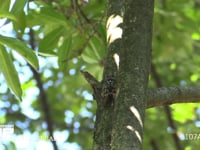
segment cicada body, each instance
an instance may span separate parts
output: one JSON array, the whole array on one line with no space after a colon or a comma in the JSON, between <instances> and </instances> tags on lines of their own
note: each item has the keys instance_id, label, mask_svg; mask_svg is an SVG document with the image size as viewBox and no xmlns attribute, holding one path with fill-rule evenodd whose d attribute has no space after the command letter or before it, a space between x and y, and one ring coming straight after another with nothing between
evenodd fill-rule
<instances>
[{"instance_id":1,"label":"cicada body","mask_svg":"<svg viewBox=\"0 0 200 150\"><path fill-rule=\"evenodd\" d=\"M103 80L102 93L101 95L103 100L104 105L109 105L114 103L114 100L116 95L116 91L117 83L114 75L108 75L107 77L106 75L104 82Z\"/></svg>"}]
</instances>

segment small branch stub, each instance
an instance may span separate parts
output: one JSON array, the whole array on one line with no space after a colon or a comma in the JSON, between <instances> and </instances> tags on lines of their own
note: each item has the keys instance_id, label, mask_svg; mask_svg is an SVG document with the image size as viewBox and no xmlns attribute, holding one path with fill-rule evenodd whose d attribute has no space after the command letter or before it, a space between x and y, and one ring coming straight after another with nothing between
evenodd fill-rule
<instances>
[{"instance_id":1,"label":"small branch stub","mask_svg":"<svg viewBox=\"0 0 200 150\"><path fill-rule=\"evenodd\" d=\"M93 94L94 98L97 102L97 104L99 104L105 107L108 107L113 105L114 104L114 100L116 97L117 89L117 85L116 76L113 74L105 75L105 79L104 80L100 82L95 79L90 73L84 71L80 71L81 73L87 81L91 86L93 90Z\"/></svg>"},{"instance_id":2,"label":"small branch stub","mask_svg":"<svg viewBox=\"0 0 200 150\"><path fill-rule=\"evenodd\" d=\"M94 99L96 99L97 103L98 105L101 98L101 83L95 79L96 78L89 73L85 71L80 71L81 73L87 81L91 86L93 90L93 95Z\"/></svg>"}]
</instances>

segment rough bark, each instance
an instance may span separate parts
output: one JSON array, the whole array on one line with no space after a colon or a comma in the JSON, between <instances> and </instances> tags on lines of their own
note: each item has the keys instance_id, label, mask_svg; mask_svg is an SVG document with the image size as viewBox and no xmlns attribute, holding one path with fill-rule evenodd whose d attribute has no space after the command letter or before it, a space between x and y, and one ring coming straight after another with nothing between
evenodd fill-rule
<instances>
[{"instance_id":1,"label":"rough bark","mask_svg":"<svg viewBox=\"0 0 200 150\"><path fill-rule=\"evenodd\" d=\"M146 94L148 79L150 66L152 34L153 5L153 0L148 1L142 0L126 0L123 5L124 7L123 25L123 29L122 44L120 52L119 81L119 94L116 100L114 125L112 133L112 149L119 150L138 150L142 149L143 128L143 124L146 104L145 94Z\"/></svg>"},{"instance_id":2,"label":"rough bark","mask_svg":"<svg viewBox=\"0 0 200 150\"><path fill-rule=\"evenodd\" d=\"M142 0L108 0L107 27L107 31L108 49L102 82L97 81L93 76L86 72L81 72L93 88L94 93L94 97L97 102L96 121L95 121L93 150L137 150L141 150L142 148L143 129L145 109L147 108L169 104L187 102L200 102L200 87L166 87L150 90L147 89L148 79L150 67L151 54L152 30L153 9L154 1L152 0L148 1ZM117 81L116 94L114 98L114 104L106 107L103 103L106 99L103 95L103 88L105 85L105 79L110 74L114 74L116 81ZM115 59L119 57L119 60Z\"/></svg>"},{"instance_id":3,"label":"rough bark","mask_svg":"<svg viewBox=\"0 0 200 150\"><path fill-rule=\"evenodd\" d=\"M163 87L156 89L148 90L146 97L147 103L146 108L149 108L159 106L168 105L178 103L185 103L200 102L200 87Z\"/></svg>"},{"instance_id":4,"label":"rough bark","mask_svg":"<svg viewBox=\"0 0 200 150\"><path fill-rule=\"evenodd\" d=\"M117 0L108 0L107 27L108 52L107 54L103 77L103 81L101 82L96 81L88 72L82 72L82 73L93 88L94 92L94 96L97 102L97 108L94 132L94 139L93 150L108 150L112 149L123 150L141 149L142 145L143 123L146 104L145 98L150 65L151 49L152 24L153 12L153 0L149 1L141 0L129 0L125 1ZM105 101L104 92L103 88L104 86L106 78L109 74L113 74L117 83L116 94L114 98L114 104L105 107L102 102Z\"/></svg>"}]
</instances>

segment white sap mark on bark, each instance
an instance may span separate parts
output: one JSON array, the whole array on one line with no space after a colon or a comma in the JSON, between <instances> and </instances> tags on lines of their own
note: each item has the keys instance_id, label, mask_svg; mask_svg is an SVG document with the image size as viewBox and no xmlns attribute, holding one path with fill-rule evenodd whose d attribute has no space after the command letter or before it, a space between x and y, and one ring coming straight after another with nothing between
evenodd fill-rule
<instances>
[{"instance_id":1,"label":"white sap mark on bark","mask_svg":"<svg viewBox=\"0 0 200 150\"><path fill-rule=\"evenodd\" d=\"M138 131L135 131L135 133L140 142L142 143L142 139Z\"/></svg>"},{"instance_id":2,"label":"white sap mark on bark","mask_svg":"<svg viewBox=\"0 0 200 150\"><path fill-rule=\"evenodd\" d=\"M136 135L139 141L142 143L142 139L141 136L138 131L134 129L134 127L130 125L125 126L128 127L126 128L133 132L135 132Z\"/></svg>"},{"instance_id":3,"label":"white sap mark on bark","mask_svg":"<svg viewBox=\"0 0 200 150\"><path fill-rule=\"evenodd\" d=\"M119 66L120 58L118 54L116 52L113 56L115 62L118 70L119 70Z\"/></svg>"},{"instance_id":4,"label":"white sap mark on bark","mask_svg":"<svg viewBox=\"0 0 200 150\"><path fill-rule=\"evenodd\" d=\"M131 125L127 125L127 129L132 130L130 131L134 131L134 129Z\"/></svg>"},{"instance_id":5,"label":"white sap mark on bark","mask_svg":"<svg viewBox=\"0 0 200 150\"><path fill-rule=\"evenodd\" d=\"M107 26L107 40L109 44L110 44L117 39L121 39L122 37L122 28L118 26L122 23L123 23L123 18L121 16L117 15L112 15L108 18L106 28Z\"/></svg>"},{"instance_id":6,"label":"white sap mark on bark","mask_svg":"<svg viewBox=\"0 0 200 150\"><path fill-rule=\"evenodd\" d=\"M133 106L130 107L131 112L132 112L139 122L141 126L142 127L143 127L143 123L142 122L141 117L137 109Z\"/></svg>"}]
</instances>

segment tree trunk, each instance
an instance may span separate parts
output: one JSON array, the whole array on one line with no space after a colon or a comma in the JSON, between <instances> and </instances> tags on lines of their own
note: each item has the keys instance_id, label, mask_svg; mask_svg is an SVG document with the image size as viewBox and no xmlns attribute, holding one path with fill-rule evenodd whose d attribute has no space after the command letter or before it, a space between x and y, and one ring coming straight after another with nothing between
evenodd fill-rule
<instances>
[{"instance_id":1,"label":"tree trunk","mask_svg":"<svg viewBox=\"0 0 200 150\"><path fill-rule=\"evenodd\" d=\"M146 99L145 97L147 89L148 79L151 61L151 54L152 32L153 6L153 0L148 1L144 0L127 0L123 3L122 7L124 7L123 26L123 33L121 43L121 48L119 52L120 59L119 70L119 93L116 99L115 108L114 114L115 118L113 122L112 139L112 149L117 150L138 150L142 149L142 145L144 118L146 103Z\"/></svg>"},{"instance_id":2,"label":"tree trunk","mask_svg":"<svg viewBox=\"0 0 200 150\"><path fill-rule=\"evenodd\" d=\"M99 82L87 72L82 72L87 80L93 88L95 98L97 102L96 122L95 122L93 150L138 150L142 149L143 128L143 124L146 105L146 95L150 66L152 35L153 4L153 0L148 1L144 0L128 0L124 1L118 0L108 0L107 11L107 35L108 49L104 71L103 80Z\"/></svg>"}]
</instances>

